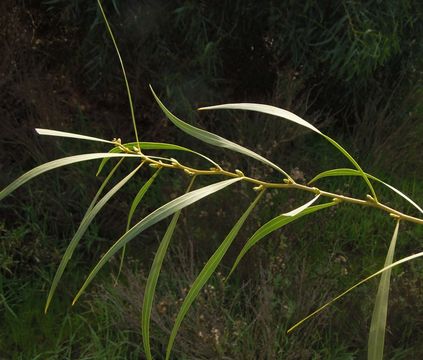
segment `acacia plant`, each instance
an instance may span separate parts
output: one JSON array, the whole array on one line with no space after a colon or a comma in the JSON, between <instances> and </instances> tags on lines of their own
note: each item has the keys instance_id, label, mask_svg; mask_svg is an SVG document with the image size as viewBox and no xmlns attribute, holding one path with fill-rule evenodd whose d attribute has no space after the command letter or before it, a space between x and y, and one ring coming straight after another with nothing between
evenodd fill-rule
<instances>
[{"instance_id":1,"label":"acacia plant","mask_svg":"<svg viewBox=\"0 0 423 360\"><path fill-rule=\"evenodd\" d=\"M168 342L165 358L169 359L176 336L183 320L201 290L215 271L243 225L260 200L267 189L293 189L309 193L312 199L296 209L276 216L259 227L246 242L236 259L229 274L233 272L246 253L252 249L258 242L271 233L304 216L346 203L373 208L393 218L393 234L383 268L362 280L319 308L289 329L288 333L299 327L302 323L371 278L381 275L372 317L368 342L368 358L374 360L382 359L383 354L391 269L401 264L423 256L423 252L416 253L394 262L394 255L400 224L405 221L423 226L423 209L401 191L363 170L351 154L336 141L305 120L290 112L273 106L250 103L235 103L206 107L198 110L234 109L259 112L292 122L322 136L352 164L351 168L336 168L319 173L306 185L297 183L283 168L255 152L215 134L188 124L171 113L151 88L151 92L164 114L174 125L187 134L208 144L226 149L257 160L272 168L278 174L275 181L266 181L258 177L252 177L238 169L226 169L217 162L199 152L171 143L140 141L137 129L131 93L123 62L115 39L99 0L99 6L119 59L126 87L135 137L135 142L122 143L120 139L107 140L89 136L47 129L35 129L39 135L64 137L104 143L112 147L108 152L89 153L58 159L36 167L22 175L0 192L0 200L34 177L56 168L84 161L102 159L97 174L101 172L106 162L111 159L119 160L108 174L91 203L64 254L52 282L45 306L46 313L56 289L77 245L92 221L105 204L137 173L147 166L154 168L155 172L136 194L128 214L126 231L101 258L89 274L73 300L74 305L104 265L119 251L124 252L125 246L142 232L165 218L172 216L171 220L156 252L145 287L141 319L141 330L146 359L152 359L149 331L155 291L164 258L179 218L181 210L198 201L238 182L249 183L257 195L206 263L191 286L178 312ZM185 193L167 203L133 224L133 216L143 197L157 177L162 175L162 168L184 173L192 179ZM315 187L314 183L323 178L336 176L359 176L367 186L369 194L363 198L352 197ZM382 184L409 202L420 213L419 217L406 214L381 202L373 186L374 182ZM200 157L210 165L201 168L196 168L172 158L149 155L150 150L171 150L177 152L188 152ZM132 160L133 170L103 195L103 191L124 159ZM216 177L220 180L196 190L192 189L197 178L206 176Z\"/></svg>"}]
</instances>

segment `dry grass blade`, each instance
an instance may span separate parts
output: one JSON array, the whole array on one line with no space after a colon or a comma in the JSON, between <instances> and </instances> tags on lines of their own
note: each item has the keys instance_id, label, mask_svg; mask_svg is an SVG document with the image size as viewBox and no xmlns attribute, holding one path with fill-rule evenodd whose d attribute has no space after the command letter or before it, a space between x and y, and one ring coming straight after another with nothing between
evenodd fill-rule
<instances>
[{"instance_id":1,"label":"dry grass blade","mask_svg":"<svg viewBox=\"0 0 423 360\"><path fill-rule=\"evenodd\" d=\"M265 191L261 191L256 198L250 205L234 226L218 248L209 259L193 283L188 293L183 302L179 311L170 335L166 352L166 360L170 358L172 348L178 331L181 324L189 309L203 287L217 267L244 223L260 199L264 192Z\"/></svg>"},{"instance_id":2,"label":"dry grass blade","mask_svg":"<svg viewBox=\"0 0 423 360\"><path fill-rule=\"evenodd\" d=\"M386 330L387 312L389 296L391 269L389 269L382 274L379 284L378 291L376 297L374 310L372 316L368 344L368 360L382 360L383 358L385 334ZM397 220L396 226L392 238L386 258L384 266L388 266L392 264L398 235L400 220Z\"/></svg>"}]
</instances>

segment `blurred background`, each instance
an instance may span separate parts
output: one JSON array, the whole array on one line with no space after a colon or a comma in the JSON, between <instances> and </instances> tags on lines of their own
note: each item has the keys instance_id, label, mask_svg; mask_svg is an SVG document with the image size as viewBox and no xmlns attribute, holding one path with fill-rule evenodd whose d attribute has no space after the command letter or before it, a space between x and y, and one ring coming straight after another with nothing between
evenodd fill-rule
<instances>
[{"instance_id":1,"label":"blurred background","mask_svg":"<svg viewBox=\"0 0 423 360\"><path fill-rule=\"evenodd\" d=\"M418 0L354 1L254 1L110 0L103 3L121 51L133 95L140 138L145 141L172 142L201 151L231 170L238 168L256 177L269 178L275 175L258 163L205 145L181 133L162 115L149 90L150 83L163 101L181 119L218 134L268 157L304 183L322 170L350 165L322 139L280 119L244 112L196 112L202 106L233 102L265 103L287 109L306 119L345 146L368 172L397 187L421 205L423 201L422 5ZM382 267L394 226L391 218L377 211L345 205L305 218L265 238L243 261L231 279L223 282L244 241L264 222L303 203L307 198L299 192L268 192L260 207L255 211L183 324L175 346L174 359L364 359L377 280L368 283L288 337L285 332L292 324L360 279ZM55 268L105 175L95 176L98 164L82 163L44 174L1 202L0 208L0 359L143 359L139 322L144 282L154 253L169 221L158 224L131 243L120 282L113 286L119 263L118 257L100 276L75 308L69 304L88 271L125 229L128 209L139 187L152 174L146 169L106 206L87 232L74 255L47 316L42 311ZM0 4L0 184L2 188L30 168L53 159L81 153L108 151L105 146L68 139L41 138L32 130L37 127L73 132L109 139L118 137L127 142L134 139L128 101L118 59L95 0L3 0ZM249 187L240 185L201 201L183 212L159 281L152 331L154 358L161 359L176 312L192 280L255 195ZM393 272L386 341L386 359L423 359L423 264L418 259ZM162 173L137 213L139 219L184 191L189 180L181 174ZM396 259L422 250L423 227L402 223L398 242ZM359 179L341 178L322 181L318 186L347 195L364 196L367 190ZM384 203L417 216L415 210L387 189L376 187ZM171 154L181 160L197 165L195 157ZM123 167L118 176L125 175L130 167Z\"/></svg>"}]
</instances>

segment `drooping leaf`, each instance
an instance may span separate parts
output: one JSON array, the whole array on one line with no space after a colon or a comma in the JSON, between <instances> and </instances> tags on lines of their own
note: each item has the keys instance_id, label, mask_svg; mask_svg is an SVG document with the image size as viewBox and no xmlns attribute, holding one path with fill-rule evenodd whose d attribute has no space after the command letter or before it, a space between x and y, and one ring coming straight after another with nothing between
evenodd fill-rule
<instances>
[{"instance_id":1,"label":"drooping leaf","mask_svg":"<svg viewBox=\"0 0 423 360\"><path fill-rule=\"evenodd\" d=\"M1 200L8 195L28 181L37 176L43 173L56 168L75 163L85 161L98 159L116 157L114 158L125 157L131 157L135 158L139 157L138 155L128 154L99 153L92 153L88 154L85 154L67 157L65 158L54 160L34 168L21 176L10 184L0 192L0 200Z\"/></svg>"},{"instance_id":2,"label":"drooping leaf","mask_svg":"<svg viewBox=\"0 0 423 360\"><path fill-rule=\"evenodd\" d=\"M364 279L360 281L348 289L319 308L304 318L289 329L287 330L287 334L293 331L303 323L319 313L330 305L344 296L357 287L371 279L399 265L423 256L423 252L420 252L401 259L387 266L376 272Z\"/></svg>"},{"instance_id":3,"label":"drooping leaf","mask_svg":"<svg viewBox=\"0 0 423 360\"><path fill-rule=\"evenodd\" d=\"M49 129L37 128L34 130L40 135L46 136L63 137L72 138L82 140L86 140L100 142L112 144L115 144L111 141L109 141L104 139L73 133L54 130Z\"/></svg>"},{"instance_id":4,"label":"drooping leaf","mask_svg":"<svg viewBox=\"0 0 423 360\"><path fill-rule=\"evenodd\" d=\"M135 211L145 194L148 190L153 182L159 174L161 169L162 168L158 168L150 178L141 188L135 197L131 205L127 220L126 233L130 228L130 226L133 215ZM121 254L121 256L118 273L116 277L115 284L116 286L117 284L123 267L124 257L125 259L126 246L123 246Z\"/></svg>"},{"instance_id":5,"label":"drooping leaf","mask_svg":"<svg viewBox=\"0 0 423 360\"><path fill-rule=\"evenodd\" d=\"M221 168L218 164L208 157L200 153L185 147L169 143L149 142L133 142L129 143L122 144L126 147L133 150L134 146L142 150L171 150L188 152L196 155L206 160L212 164L217 168ZM109 159L104 159L101 163L99 167L97 173L97 177L108 160ZM120 153L124 151L119 147L115 147L109 151L115 153Z\"/></svg>"},{"instance_id":6,"label":"drooping leaf","mask_svg":"<svg viewBox=\"0 0 423 360\"><path fill-rule=\"evenodd\" d=\"M204 142L218 147L230 149L231 150L243 154L260 161L265 164L275 169L285 175L288 179L292 180L290 176L283 170L278 166L269 160L258 154L246 148L215 134L202 129L197 128L185 122L178 118L169 111L160 100L153 90L151 86L150 87L152 93L160 107L166 116L173 124L186 133Z\"/></svg>"},{"instance_id":7,"label":"drooping leaf","mask_svg":"<svg viewBox=\"0 0 423 360\"><path fill-rule=\"evenodd\" d=\"M181 324L189 309L203 287L214 272L217 267L244 223L260 199L264 192L265 191L261 191L256 198L250 205L231 230L218 248L207 262L193 283L188 293L183 302L179 311L170 335L167 347L166 356L166 360L170 358L171 351L178 331Z\"/></svg>"},{"instance_id":8,"label":"drooping leaf","mask_svg":"<svg viewBox=\"0 0 423 360\"><path fill-rule=\"evenodd\" d=\"M45 312L47 312L49 306L55 291L59 282L68 263L72 256L74 251L80 240L86 231L88 227L97 214L103 207L111 197L121 189L132 177L140 168L143 164L141 163L138 167L129 174L112 188L93 208L86 213L77 230L67 248L63 256L52 282L46 303L45 308Z\"/></svg>"},{"instance_id":9,"label":"drooping leaf","mask_svg":"<svg viewBox=\"0 0 423 360\"><path fill-rule=\"evenodd\" d=\"M152 360L149 331L150 329L151 314L155 291L158 279L166 253L175 229L181 210L179 210L174 214L156 253L148 277L145 289L142 309L141 324L143 342L144 346L144 350L147 360ZM196 177L194 176L191 181L186 192L189 192Z\"/></svg>"},{"instance_id":10,"label":"drooping leaf","mask_svg":"<svg viewBox=\"0 0 423 360\"><path fill-rule=\"evenodd\" d=\"M143 231L165 218L186 207L220 190L243 179L240 177L219 182L185 194L167 203L148 215L135 225L119 239L111 247L102 257L90 273L79 291L73 301L74 305L78 299L99 271L109 260L114 254L126 244Z\"/></svg>"},{"instance_id":11,"label":"drooping leaf","mask_svg":"<svg viewBox=\"0 0 423 360\"><path fill-rule=\"evenodd\" d=\"M315 197L308 202L297 208L287 213L281 215L283 215L287 217L293 217L297 215L302 212L309 207L315 202L317 201L317 200L320 196L318 193Z\"/></svg>"},{"instance_id":12,"label":"drooping leaf","mask_svg":"<svg viewBox=\"0 0 423 360\"><path fill-rule=\"evenodd\" d=\"M366 174L352 156L339 144L333 139L323 133L310 123L289 111L276 107L268 105L251 103L236 103L232 104L226 104L199 108L199 110L231 109L253 111L263 113L286 119L304 127L305 127L322 136L328 141L350 161L357 169L359 171L361 176L368 186L375 200L377 199L375 191Z\"/></svg>"},{"instance_id":13,"label":"drooping leaf","mask_svg":"<svg viewBox=\"0 0 423 360\"><path fill-rule=\"evenodd\" d=\"M358 176L362 175L355 169L343 168L335 169L325 171L315 176L309 183L310 184L318 180L326 177L339 176ZM396 188L374 176L366 173L369 179L374 180L382 184L406 200L418 210L423 214L423 209L410 198L402 192Z\"/></svg>"},{"instance_id":14,"label":"drooping leaf","mask_svg":"<svg viewBox=\"0 0 423 360\"><path fill-rule=\"evenodd\" d=\"M266 236L272 232L277 230L290 223L304 216L315 212L332 206L338 204L335 202L331 202L323 204L312 206L305 208L298 213L294 215L282 214L272 219L260 227L248 240L244 246L241 250L235 261L227 278L229 278L247 252L254 246L262 239Z\"/></svg>"},{"instance_id":15,"label":"drooping leaf","mask_svg":"<svg viewBox=\"0 0 423 360\"><path fill-rule=\"evenodd\" d=\"M368 346L368 360L383 360L384 344L386 328L387 314L389 295L390 280L391 274L391 268L382 274L380 280L370 327ZM399 225L400 221L398 219L385 261L384 267L391 265L393 261L398 233Z\"/></svg>"}]
</instances>

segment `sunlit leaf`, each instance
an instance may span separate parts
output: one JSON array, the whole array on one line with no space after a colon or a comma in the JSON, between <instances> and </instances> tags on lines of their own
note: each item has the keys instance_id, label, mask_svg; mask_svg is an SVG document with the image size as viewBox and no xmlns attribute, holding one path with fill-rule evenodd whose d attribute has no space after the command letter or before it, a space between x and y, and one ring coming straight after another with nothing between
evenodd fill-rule
<instances>
[{"instance_id":1,"label":"sunlit leaf","mask_svg":"<svg viewBox=\"0 0 423 360\"><path fill-rule=\"evenodd\" d=\"M335 202L330 202L324 204L312 206L304 209L300 212L294 215L282 214L272 219L260 227L248 240L240 252L232 267L230 272L227 278L229 278L247 252L254 246L263 238L272 232L277 230L290 223L304 216L315 212L332 206L338 204Z\"/></svg>"},{"instance_id":2,"label":"sunlit leaf","mask_svg":"<svg viewBox=\"0 0 423 360\"><path fill-rule=\"evenodd\" d=\"M34 130L40 135L47 136L62 137L73 138L82 140L86 140L100 142L112 144L115 144L111 141L110 141L103 139L84 135L66 132L48 129L38 128Z\"/></svg>"},{"instance_id":3,"label":"sunlit leaf","mask_svg":"<svg viewBox=\"0 0 423 360\"><path fill-rule=\"evenodd\" d=\"M234 226L218 248L207 262L193 283L189 291L182 304L176 319L169 338L166 354L166 360L170 358L171 351L178 331L181 324L192 304L205 284L214 272L232 243L237 234L263 194L262 190Z\"/></svg>"},{"instance_id":4,"label":"sunlit leaf","mask_svg":"<svg viewBox=\"0 0 423 360\"><path fill-rule=\"evenodd\" d=\"M344 296L350 292L357 287L371 279L399 265L423 256L423 252L420 252L401 259L395 262L390 265L385 267L366 278L360 281L336 297L319 308L315 311L304 318L289 329L288 329L287 333L291 332L301 325L303 323L319 313L330 305Z\"/></svg>"},{"instance_id":5,"label":"sunlit leaf","mask_svg":"<svg viewBox=\"0 0 423 360\"><path fill-rule=\"evenodd\" d=\"M391 268L382 274L380 280L371 322L368 344L368 360L383 360L384 344L386 328L387 314L389 295ZM385 261L384 267L391 265L393 261L400 222L398 219Z\"/></svg>"},{"instance_id":6,"label":"sunlit leaf","mask_svg":"<svg viewBox=\"0 0 423 360\"><path fill-rule=\"evenodd\" d=\"M354 169L344 168L340 168L338 169L334 169L325 171L315 176L309 183L310 184L318 180L326 177L341 176L362 176L358 171ZM372 175L368 174L367 175L369 179L379 182L397 194L402 197L423 214L423 209L411 199L406 195L402 192L389 184Z\"/></svg>"},{"instance_id":7,"label":"sunlit leaf","mask_svg":"<svg viewBox=\"0 0 423 360\"><path fill-rule=\"evenodd\" d=\"M159 276L166 253L180 215L181 209L174 214L156 253L148 277L145 289L142 309L141 324L143 342L145 354L148 360L152 360L149 331L150 329L151 314L155 291ZM189 192L196 177L194 176L191 181L186 192Z\"/></svg>"},{"instance_id":8,"label":"sunlit leaf","mask_svg":"<svg viewBox=\"0 0 423 360\"><path fill-rule=\"evenodd\" d=\"M233 104L227 104L205 107L198 109L201 110L230 109L234 109L252 111L268 114L286 119L311 130L322 136L340 151L357 169L369 188L374 198L377 199L376 194L367 176L353 157L339 144L331 138L323 133L310 123L289 111L268 105L251 103L235 103Z\"/></svg>"},{"instance_id":9,"label":"sunlit leaf","mask_svg":"<svg viewBox=\"0 0 423 360\"><path fill-rule=\"evenodd\" d=\"M106 158L110 158L131 157L135 158L139 157L138 155L126 154L100 153L92 153L88 154L85 154L73 156L55 160L44 164L34 168L21 176L10 184L0 192L0 200L11 193L26 182L39 175L50 170L71 164L85 161Z\"/></svg>"},{"instance_id":10,"label":"sunlit leaf","mask_svg":"<svg viewBox=\"0 0 423 360\"><path fill-rule=\"evenodd\" d=\"M289 217L293 217L297 215L302 212L309 207L315 202L316 202L320 195L318 194L312 199L308 202L297 208L287 213L281 215Z\"/></svg>"},{"instance_id":11,"label":"sunlit leaf","mask_svg":"<svg viewBox=\"0 0 423 360\"><path fill-rule=\"evenodd\" d=\"M85 215L72 239L67 248L63 256L55 275L50 289L45 307L45 312L47 312L49 306L55 291L59 282L68 263L72 256L74 251L80 240L86 231L88 227L97 214L103 207L111 197L121 189L133 176L140 168L142 165L141 163L139 166L118 183L89 211Z\"/></svg>"},{"instance_id":12,"label":"sunlit leaf","mask_svg":"<svg viewBox=\"0 0 423 360\"><path fill-rule=\"evenodd\" d=\"M135 225L119 239L111 247L103 256L93 269L77 294L73 301L74 305L78 299L99 271L110 259L114 254L126 244L143 231L165 218L186 207L220 190L243 179L240 177L219 182L185 194L167 203L148 215Z\"/></svg>"},{"instance_id":13,"label":"sunlit leaf","mask_svg":"<svg viewBox=\"0 0 423 360\"><path fill-rule=\"evenodd\" d=\"M290 176L283 170L278 166L272 162L260 155L250 150L224 138L220 136L204 130L195 127L185 122L178 118L169 111L160 100L155 93L151 86L150 87L152 92L157 102L162 110L166 116L173 124L186 133L204 142L218 147L230 149L231 150L248 156L260 161L265 164L275 169L285 175L287 178L292 180Z\"/></svg>"}]
</instances>

